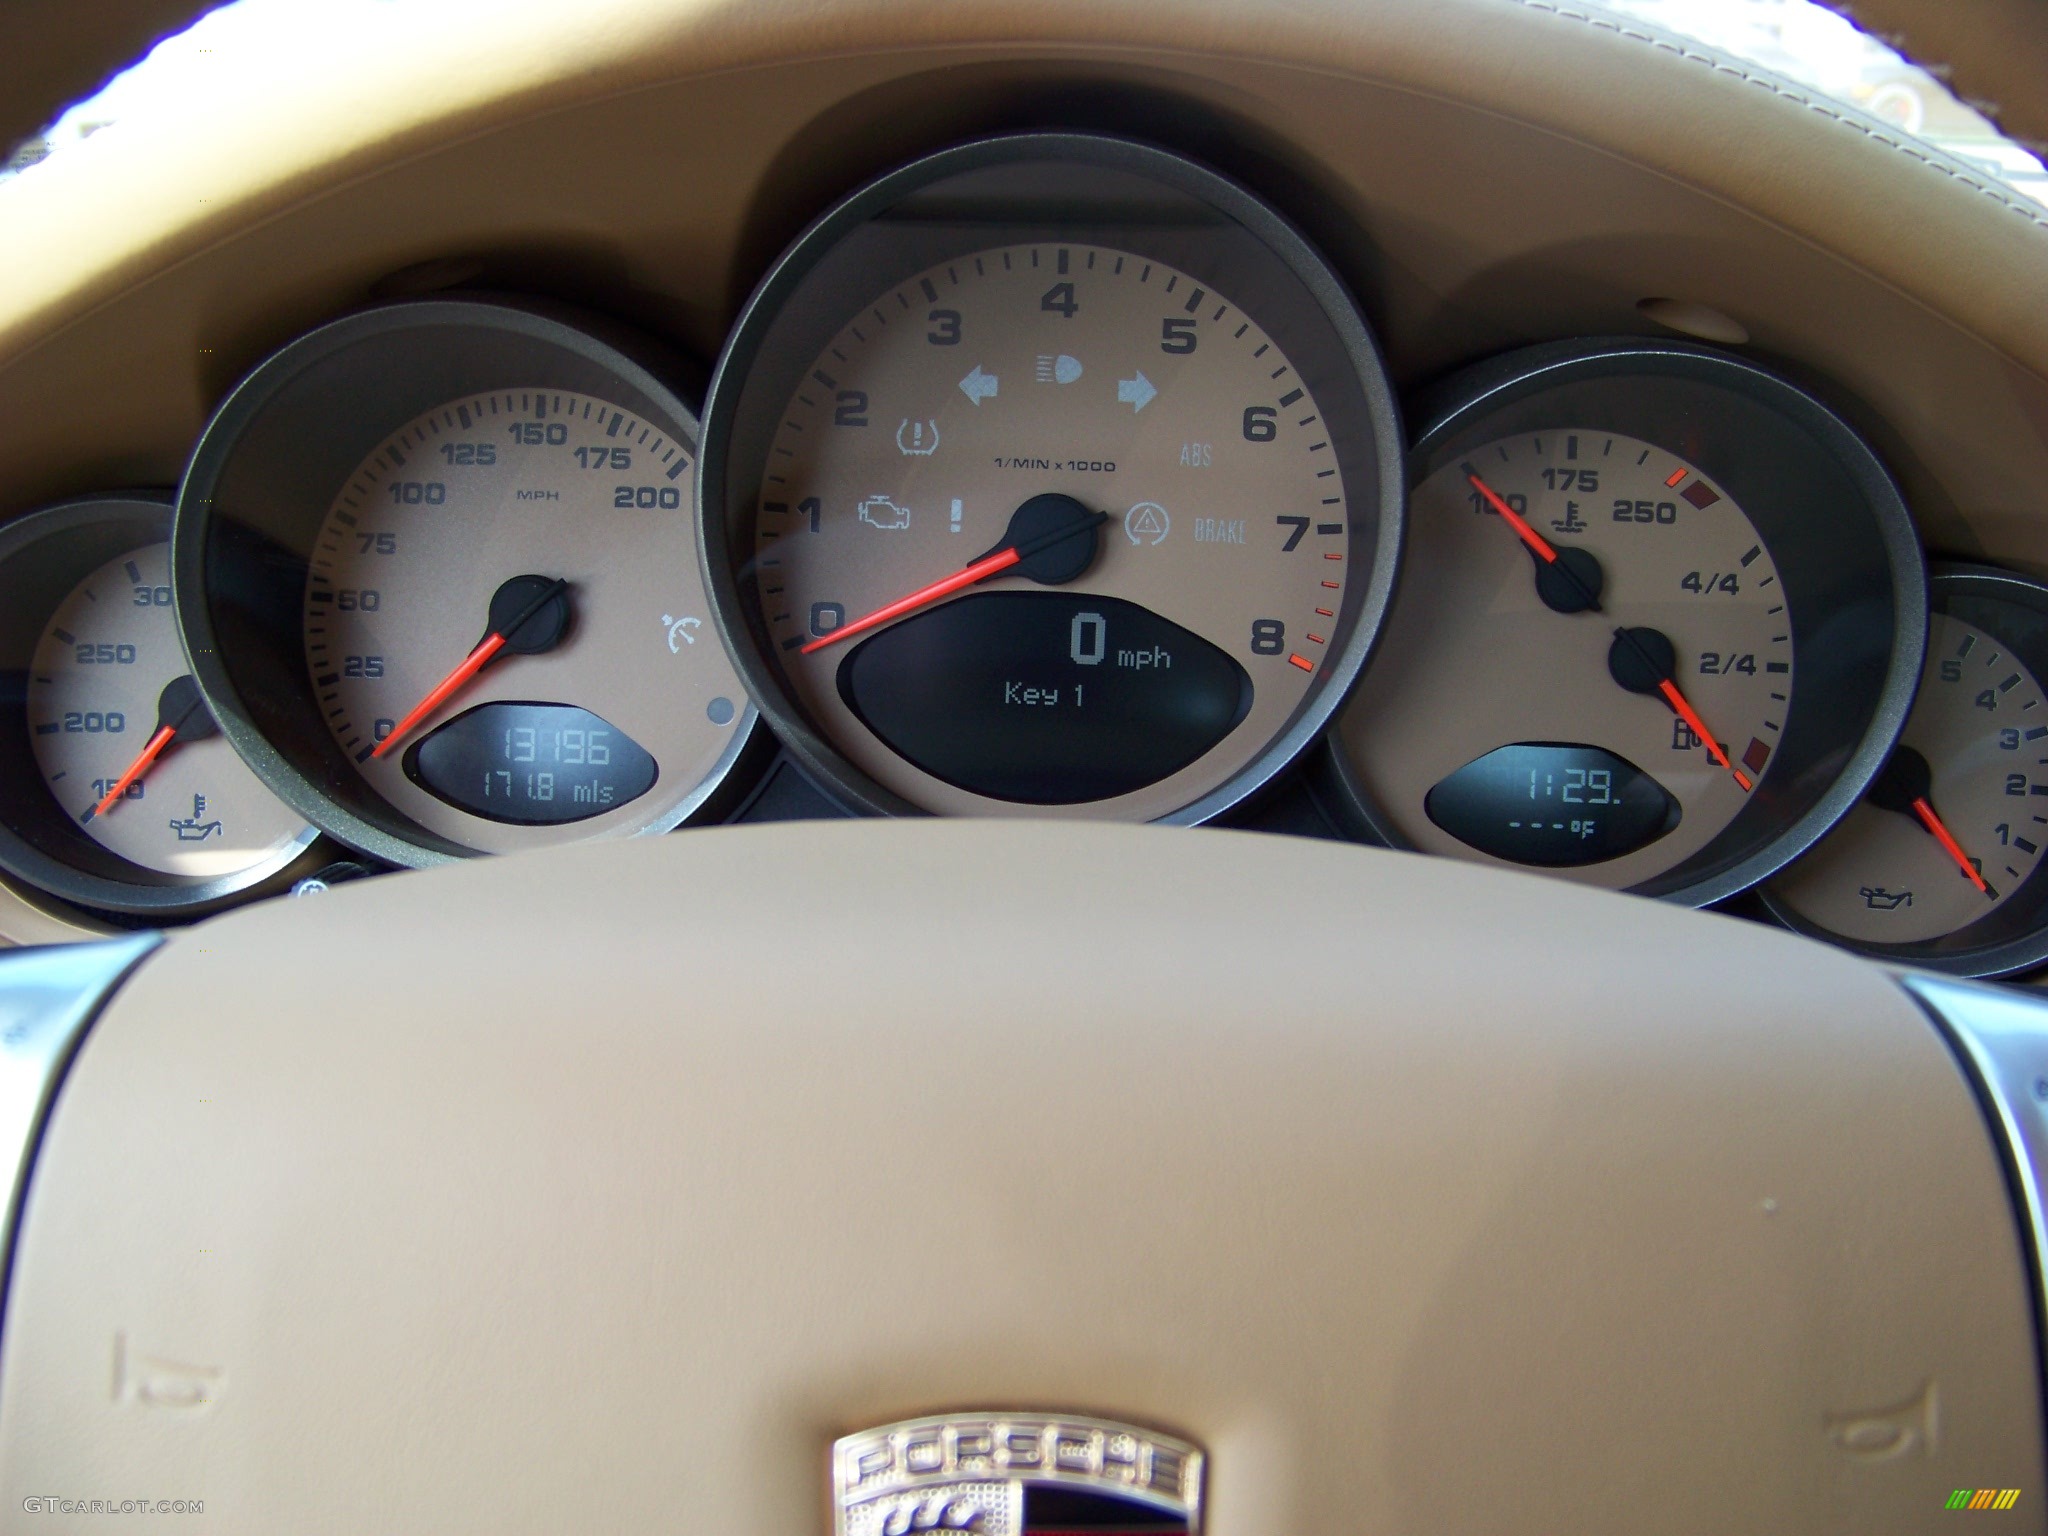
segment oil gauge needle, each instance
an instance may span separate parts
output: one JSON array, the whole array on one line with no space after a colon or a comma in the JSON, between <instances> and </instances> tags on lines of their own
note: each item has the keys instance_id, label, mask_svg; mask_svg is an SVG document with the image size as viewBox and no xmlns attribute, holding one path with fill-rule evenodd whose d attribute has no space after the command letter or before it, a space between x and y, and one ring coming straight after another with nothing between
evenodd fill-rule
<instances>
[{"instance_id":1,"label":"oil gauge needle","mask_svg":"<svg viewBox=\"0 0 2048 1536\"><path fill-rule=\"evenodd\" d=\"M1898 745L1865 795L1877 807L1916 819L1980 892L1995 899L1996 895L1932 806L1931 768L1923 754L1909 745Z\"/></svg>"},{"instance_id":2,"label":"oil gauge needle","mask_svg":"<svg viewBox=\"0 0 2048 1536\"><path fill-rule=\"evenodd\" d=\"M462 661L415 705L371 751L371 758L381 759L484 669L509 644L515 653L532 654L551 649L567 627L567 603L560 603L569 585L566 580L521 575L501 584L491 603L490 629ZM532 633L521 634L530 624L535 626Z\"/></svg>"},{"instance_id":3,"label":"oil gauge needle","mask_svg":"<svg viewBox=\"0 0 2048 1536\"><path fill-rule=\"evenodd\" d=\"M87 821L108 814L151 768L176 736L195 741L216 734L218 728L206 711L194 680L188 673L168 683L159 695L156 727L142 750L97 804L82 819Z\"/></svg>"},{"instance_id":4,"label":"oil gauge needle","mask_svg":"<svg viewBox=\"0 0 2048 1536\"><path fill-rule=\"evenodd\" d=\"M1922 797L1912 801L1912 809L1926 828L1958 866L1964 876L1970 879L1979 891L1989 895L1990 891L1985 880L1936 813L1927 799Z\"/></svg>"},{"instance_id":5,"label":"oil gauge needle","mask_svg":"<svg viewBox=\"0 0 2048 1536\"><path fill-rule=\"evenodd\" d=\"M1076 579L1092 562L1097 551L1099 529L1109 520L1107 513L1091 512L1070 497L1054 493L1031 497L1013 513L1000 546L958 570L803 644L800 654L809 654L889 622L1014 567L1023 567L1021 574L1042 584L1055 585Z\"/></svg>"}]
</instances>

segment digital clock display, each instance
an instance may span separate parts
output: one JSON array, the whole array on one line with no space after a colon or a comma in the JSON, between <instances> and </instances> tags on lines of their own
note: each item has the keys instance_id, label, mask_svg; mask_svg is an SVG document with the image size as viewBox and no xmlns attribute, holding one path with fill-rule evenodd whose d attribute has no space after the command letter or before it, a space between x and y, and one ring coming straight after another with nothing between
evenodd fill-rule
<instances>
[{"instance_id":1,"label":"digital clock display","mask_svg":"<svg viewBox=\"0 0 2048 1536\"><path fill-rule=\"evenodd\" d=\"M578 707L552 703L496 701L475 707L440 727L404 754L404 771L413 782L450 805L487 819L517 825L557 825L600 815L638 798L654 785L659 765L637 742L598 715Z\"/></svg>"},{"instance_id":2,"label":"digital clock display","mask_svg":"<svg viewBox=\"0 0 2048 1536\"><path fill-rule=\"evenodd\" d=\"M1592 864L1627 854L1667 834L1680 823L1680 804L1655 779L1615 753L1584 744L1520 743L1500 747L1465 765L1435 784L1424 801L1427 814L1441 830L1483 853L1529 866L1564 867Z\"/></svg>"}]
</instances>

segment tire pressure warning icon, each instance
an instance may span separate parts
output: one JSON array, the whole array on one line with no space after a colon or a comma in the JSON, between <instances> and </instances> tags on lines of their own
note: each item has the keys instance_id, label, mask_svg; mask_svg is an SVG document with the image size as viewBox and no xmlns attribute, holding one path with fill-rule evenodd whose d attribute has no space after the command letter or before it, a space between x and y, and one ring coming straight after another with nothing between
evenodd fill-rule
<instances>
[{"instance_id":1,"label":"tire pressure warning icon","mask_svg":"<svg viewBox=\"0 0 2048 1536\"><path fill-rule=\"evenodd\" d=\"M907 1536L923 1532L972 1532L979 1536L1029 1536L1079 1530L1124 1536L1199 1536L1204 1453L1184 1441L1134 1426L1083 1417L1018 1413L970 1413L914 1419L839 1439L832 1451L836 1536Z\"/></svg>"}]
</instances>

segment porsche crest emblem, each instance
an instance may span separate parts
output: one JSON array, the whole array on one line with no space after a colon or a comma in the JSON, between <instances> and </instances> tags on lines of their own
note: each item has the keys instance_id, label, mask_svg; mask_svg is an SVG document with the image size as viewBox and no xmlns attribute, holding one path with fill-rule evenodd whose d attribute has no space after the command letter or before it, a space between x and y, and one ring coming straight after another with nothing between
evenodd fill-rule
<instances>
[{"instance_id":1,"label":"porsche crest emblem","mask_svg":"<svg viewBox=\"0 0 2048 1536\"><path fill-rule=\"evenodd\" d=\"M899 1422L842 1438L833 1447L835 1536L912 1536L916 1533L970 1532L977 1536L1199 1536L1204 1453L1185 1441L1130 1425L1071 1415L987 1412L943 1415Z\"/></svg>"}]
</instances>

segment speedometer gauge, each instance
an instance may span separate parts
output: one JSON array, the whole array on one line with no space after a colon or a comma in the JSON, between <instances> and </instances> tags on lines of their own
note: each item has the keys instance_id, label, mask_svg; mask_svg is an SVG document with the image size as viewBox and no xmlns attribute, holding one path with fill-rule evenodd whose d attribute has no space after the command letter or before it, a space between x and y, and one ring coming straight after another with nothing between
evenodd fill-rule
<instances>
[{"instance_id":1,"label":"speedometer gauge","mask_svg":"<svg viewBox=\"0 0 2048 1536\"><path fill-rule=\"evenodd\" d=\"M1363 658L1388 593L1399 515L1393 417L1376 352L1338 283L1294 233L1240 190L1171 155L1095 137L1020 137L949 151L863 192L804 236L756 295L714 383L707 419L706 546L715 605L744 667L795 750L854 801L882 810L1200 820L1248 792L1313 735Z\"/></svg>"},{"instance_id":2,"label":"speedometer gauge","mask_svg":"<svg viewBox=\"0 0 2048 1536\"><path fill-rule=\"evenodd\" d=\"M694 545L695 426L686 408L629 352L552 316L491 302L438 301L389 307L340 321L288 347L241 386L205 433L187 481L177 537L181 607L198 679L222 725L281 796L350 845L400 864L667 829L707 805L744 745L753 710L709 624Z\"/></svg>"},{"instance_id":3,"label":"speedometer gauge","mask_svg":"<svg viewBox=\"0 0 2048 1536\"><path fill-rule=\"evenodd\" d=\"M1340 721L1339 776L1361 818L1386 841L1482 862L1545 868L1578 880L1703 904L1751 884L1817 837L1862 790L1897 730L1916 661L1924 589L1917 544L1896 493L1866 448L1812 399L1743 362L1696 348L1623 343L1518 354L1445 388L1413 452L1410 563L1383 649Z\"/></svg>"}]
</instances>

